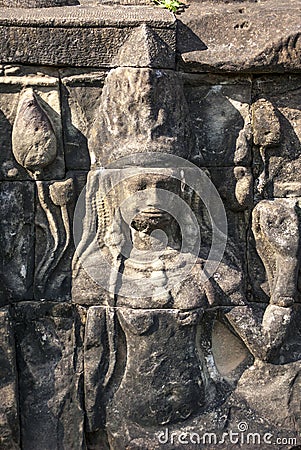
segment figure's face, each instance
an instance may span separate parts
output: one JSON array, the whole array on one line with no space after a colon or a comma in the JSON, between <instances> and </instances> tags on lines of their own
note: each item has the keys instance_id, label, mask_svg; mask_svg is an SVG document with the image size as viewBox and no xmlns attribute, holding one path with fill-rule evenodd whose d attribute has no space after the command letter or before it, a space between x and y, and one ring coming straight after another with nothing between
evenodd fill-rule
<instances>
[{"instance_id":1,"label":"figure's face","mask_svg":"<svg viewBox=\"0 0 301 450\"><path fill-rule=\"evenodd\" d=\"M173 177L171 171L164 169L161 174L147 173L140 173L125 180L122 184L122 196L125 200L123 209L121 206L121 212L123 216L127 216L130 209L132 220L131 225L135 230L145 232L150 232L156 229L165 229L170 226L174 219L168 211L172 209L172 204L174 199L174 195L179 196L181 189L181 181Z\"/></svg>"}]
</instances>

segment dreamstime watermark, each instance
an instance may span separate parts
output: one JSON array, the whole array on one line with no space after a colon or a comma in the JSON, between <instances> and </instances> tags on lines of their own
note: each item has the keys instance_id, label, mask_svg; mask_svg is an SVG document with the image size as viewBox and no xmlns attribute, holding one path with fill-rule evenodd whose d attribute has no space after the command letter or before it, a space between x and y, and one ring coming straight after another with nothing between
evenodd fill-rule
<instances>
[{"instance_id":1,"label":"dreamstime watermark","mask_svg":"<svg viewBox=\"0 0 301 450\"><path fill-rule=\"evenodd\" d=\"M239 422L235 431L230 430L221 434L210 432L199 433L190 431L184 432L176 432L170 431L167 427L164 431L160 431L157 435L158 442L162 445L168 444L175 445L221 445L223 449L227 445L231 444L238 445L249 445L251 449L255 445L297 445L297 437L277 437L267 431L266 433L252 432L249 430L249 426L247 422Z\"/></svg>"},{"instance_id":2,"label":"dreamstime watermark","mask_svg":"<svg viewBox=\"0 0 301 450\"><path fill-rule=\"evenodd\" d=\"M200 269L199 278L203 283L213 275L222 259L227 241L227 220L223 203L214 185L204 171L186 160L170 154L144 153L125 157L107 167L90 171L86 185L79 198L75 210L73 232L77 255L83 268L96 283L110 293L128 297L144 297L164 295L181 282L189 275L197 263L203 243L201 238L198 213L192 205L192 199L199 198L206 209L211 223L211 246L205 262ZM142 246L135 248L133 233L133 223L138 223L140 227L136 233L136 238L141 240L143 229L151 228L149 235L151 245L147 248ZM176 251L169 246L171 223L176 223L180 231L181 245Z\"/></svg>"}]
</instances>

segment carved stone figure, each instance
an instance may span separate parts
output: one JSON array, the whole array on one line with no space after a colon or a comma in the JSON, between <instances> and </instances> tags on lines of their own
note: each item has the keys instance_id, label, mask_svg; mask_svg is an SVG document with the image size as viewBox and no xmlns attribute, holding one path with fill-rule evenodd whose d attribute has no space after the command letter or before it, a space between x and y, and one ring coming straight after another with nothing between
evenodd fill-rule
<instances>
[{"instance_id":1,"label":"carved stone figure","mask_svg":"<svg viewBox=\"0 0 301 450\"><path fill-rule=\"evenodd\" d=\"M1 450L172 450L206 448L231 450L250 448L287 450L300 449L301 359L300 249L301 139L300 14L298 0L237 0L192 0L178 15L147 0L0 0L0 446ZM164 2L172 8L176 2Z\"/></svg>"},{"instance_id":2,"label":"carved stone figure","mask_svg":"<svg viewBox=\"0 0 301 450\"><path fill-rule=\"evenodd\" d=\"M264 264L266 270L269 288L268 296L269 295L271 304L282 306L290 306L295 303L300 301L298 287L298 281L300 257L299 207L297 199L277 199L273 201L262 201L257 204L253 211L253 230L255 238L257 251Z\"/></svg>"},{"instance_id":3,"label":"carved stone figure","mask_svg":"<svg viewBox=\"0 0 301 450\"><path fill-rule=\"evenodd\" d=\"M111 71L105 82L100 105L100 119L96 122L90 136L92 169L89 174L83 203L85 216L74 262L72 298L74 302L89 305L84 347L85 373L85 406L87 413L87 438L90 449L105 445L113 449L139 446L140 441L151 448L157 448L155 435L166 425L179 434L184 426L194 431L215 424L208 416L211 407L226 411L236 399L235 386L254 358L264 364L285 362L294 364L298 355L289 357L283 346L284 341L293 349L296 344L289 331L297 319L299 312L290 307L297 299L297 291L299 232L294 200L263 201L256 206L253 213L253 229L257 250L267 269L271 304L258 310L256 304L247 301L246 286L243 274L244 264L241 249L229 238L222 260L211 275L204 279L205 268L210 255L212 232L202 200L190 190L188 180L192 178L187 167L170 167L157 159L163 150L170 154L169 159L175 154L189 158L193 140L187 121L187 107L184 96L180 103L175 99L170 83L180 92L182 82L168 72L126 68ZM249 168L237 166L227 169L227 183L222 181L223 169L210 168L210 172L228 208L227 214L241 214L240 228L252 204L252 176ZM244 110L244 131L231 150L240 150L243 138L243 163L248 164L249 115ZM193 226L183 205L174 212L175 197L180 198L196 216L197 228ZM183 241L196 242L198 234L196 228L202 237L202 244L198 252L183 250ZM169 102L174 105L172 116L165 113ZM223 349L222 339L233 349L230 353ZM260 131L257 125L257 145L270 146L259 142ZM169 126L177 131L169 138ZM131 115L123 116L124 109L131 110ZM288 270L280 272L280 267L285 263ZM122 75L122 87L115 96ZM276 225L272 228L267 223L271 220ZM184 217L185 225L183 229L180 217ZM133 85L141 89L133 93ZM187 269L184 277L180 271ZM174 128L175 120L180 124Z\"/></svg>"},{"instance_id":4,"label":"carved stone figure","mask_svg":"<svg viewBox=\"0 0 301 450\"><path fill-rule=\"evenodd\" d=\"M192 179L196 184L201 172L187 167L169 167L167 161L172 162L174 153L187 155L191 144L186 140L189 135L184 99L174 98L173 85L179 93L181 82L173 74L142 69L112 70L107 78L102 97L99 122L94 123L93 138L101 144L97 153L91 156L93 167L89 174L83 204L85 216L74 262L72 298L74 302L92 305L88 312L85 342L85 398L89 440L100 447L107 439L112 449L125 446L137 437L137 430L143 433L152 427L157 433L161 427L186 423L203 414L213 402L219 404L222 387L216 388L211 371L216 369L211 350L204 346L204 342L210 341L214 321L209 312L215 308L245 304L244 279L239 258L229 244L224 255L210 255L210 228L202 218L202 201L189 185ZM228 376L238 377L240 367L246 363L250 355L248 350L231 365ZM212 189L201 183L205 203L211 195L213 210L218 209ZM207 259L224 258L217 263L213 278L207 275ZM228 328L234 347L239 349L245 345ZM122 91L116 96L115 86L123 73ZM172 116L166 113L168 101L175 102ZM117 163L104 169L97 169L97 165L106 164L109 160ZM201 248L197 246L200 229L205 233ZM174 135L169 137L169 130L177 119L178 124ZM131 89L139 83L140 89L135 94L135 105ZM124 107L131 109L132 115L123 116ZM164 150L169 153L165 162L161 154ZM137 152L138 144L145 153L141 155ZM135 122L136 115L143 119ZM97 341L99 349L94 348Z\"/></svg>"},{"instance_id":5,"label":"carved stone figure","mask_svg":"<svg viewBox=\"0 0 301 450\"><path fill-rule=\"evenodd\" d=\"M243 305L245 301L243 290L243 278L240 268L225 256L212 279L205 280L203 271L209 251L205 244L202 249L203 256L181 253L181 233L176 219L162 210L162 200L154 188L166 190L167 197L173 193L187 198L187 193L181 192L181 182L172 177L169 169L157 169L161 175L148 173L151 169L142 168L145 174L136 175L138 167L132 169L132 176L127 175L125 181L110 193L109 207L96 210L98 227L96 235L98 243L94 248L87 242L80 257L84 266L76 275L73 286L73 298L77 299L78 288L83 282L86 290L91 286L83 272L93 280L93 265L99 273L104 270L97 252L104 252L113 270L123 268L120 277L116 277L113 293L94 297L93 303L101 306L91 308L88 314L85 347L86 368L85 379L88 430L101 446L102 429L107 431L112 448L119 448L121 435L128 434L129 442L135 434L132 428L147 429L154 427L158 431L160 426L180 423L202 413L213 401L217 401L202 347L202 341L207 339L207 331L201 331L204 324L204 312L222 305ZM143 192L149 192L145 208L136 215L129 226L126 222L129 208L125 203L126 199ZM90 360L90 349L98 338L102 349ZM91 203L96 193L88 189L86 195ZM186 278L182 281L180 271L186 264ZM142 285L148 286L148 280L150 288L147 295ZM109 272L103 272L108 280L111 276ZM102 276L95 279L102 285ZM240 360L231 370L235 369L241 364ZM124 282L128 285L123 296ZM101 226L106 217L106 227ZM110 278L111 288L115 278Z\"/></svg>"}]
</instances>

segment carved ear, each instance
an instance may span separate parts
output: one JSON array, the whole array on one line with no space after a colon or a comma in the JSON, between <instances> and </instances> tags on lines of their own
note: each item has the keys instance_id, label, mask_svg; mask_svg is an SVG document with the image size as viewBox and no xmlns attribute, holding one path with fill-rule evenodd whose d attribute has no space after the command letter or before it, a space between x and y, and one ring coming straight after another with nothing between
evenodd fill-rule
<instances>
[{"instance_id":1,"label":"carved ear","mask_svg":"<svg viewBox=\"0 0 301 450\"><path fill-rule=\"evenodd\" d=\"M12 151L18 163L25 168L36 175L44 168L53 162L57 153L57 140L51 123L46 113L40 104L39 101L32 88L24 90L21 96L16 117L13 128L12 137Z\"/></svg>"}]
</instances>

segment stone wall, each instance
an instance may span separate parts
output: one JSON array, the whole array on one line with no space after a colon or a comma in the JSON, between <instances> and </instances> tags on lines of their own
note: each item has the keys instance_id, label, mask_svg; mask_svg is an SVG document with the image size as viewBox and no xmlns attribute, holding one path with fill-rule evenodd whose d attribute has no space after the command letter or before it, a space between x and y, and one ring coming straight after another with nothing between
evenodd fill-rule
<instances>
[{"instance_id":1,"label":"stone wall","mask_svg":"<svg viewBox=\"0 0 301 450\"><path fill-rule=\"evenodd\" d=\"M179 16L148 4L101 4L106 2L67 2L51 1L0 2L1 65L0 70L0 322L0 450L10 450L195 449L300 448L301 365L300 290L301 127L300 14L297 2L192 2Z\"/></svg>"}]
</instances>

